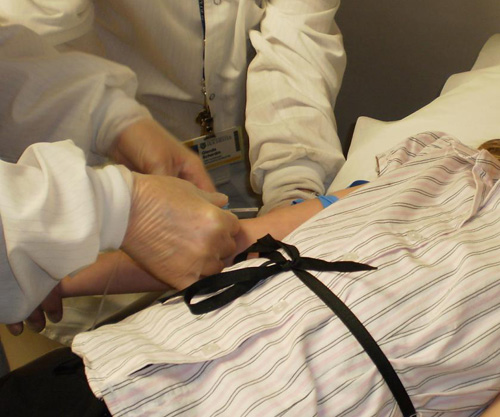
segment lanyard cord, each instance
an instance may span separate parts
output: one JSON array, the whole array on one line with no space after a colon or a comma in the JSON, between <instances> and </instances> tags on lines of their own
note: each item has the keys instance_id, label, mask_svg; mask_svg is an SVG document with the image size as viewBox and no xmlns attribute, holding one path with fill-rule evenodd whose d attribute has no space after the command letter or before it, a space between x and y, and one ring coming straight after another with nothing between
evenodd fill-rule
<instances>
[{"instance_id":1,"label":"lanyard cord","mask_svg":"<svg viewBox=\"0 0 500 417\"><path fill-rule=\"evenodd\" d=\"M203 83L205 80L205 53L206 33L206 26L205 15L204 0L198 0L199 2L199 6L201 22L202 26L203 42L203 70L202 77Z\"/></svg>"},{"instance_id":2,"label":"lanyard cord","mask_svg":"<svg viewBox=\"0 0 500 417\"><path fill-rule=\"evenodd\" d=\"M205 13L204 0L198 0L199 6L202 29L203 40L202 63L202 70L201 91L203 95L204 103L204 107L197 117L196 122L201 125L202 129L202 135L211 134L213 131L213 119L208 103L207 98L206 79L205 74L206 52L206 24Z\"/></svg>"},{"instance_id":3,"label":"lanyard cord","mask_svg":"<svg viewBox=\"0 0 500 417\"><path fill-rule=\"evenodd\" d=\"M369 265L346 261L329 262L314 258L302 257L296 247L276 240L268 234L237 257L236 262L240 261L253 252L259 252L260 256L270 259L259 267L250 267L224 272L201 279L182 291L162 301L178 296L183 296L188 307L193 314L204 314L225 306L250 290L261 281L284 271L292 270L298 278L328 306L344 324L358 341L376 366L390 389L404 417L413 417L417 415L411 400L396 372L385 355L369 332L349 308L325 285L306 270L349 272L372 270L377 269ZM214 294L196 303L191 302L196 295ZM282 248L291 259L286 259L278 250Z\"/></svg>"}]
</instances>

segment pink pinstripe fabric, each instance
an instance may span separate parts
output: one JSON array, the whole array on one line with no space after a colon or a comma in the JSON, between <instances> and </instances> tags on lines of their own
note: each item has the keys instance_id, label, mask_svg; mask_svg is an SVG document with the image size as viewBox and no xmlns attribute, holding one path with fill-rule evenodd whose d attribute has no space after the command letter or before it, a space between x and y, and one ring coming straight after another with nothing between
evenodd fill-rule
<instances>
[{"instance_id":1,"label":"pink pinstripe fabric","mask_svg":"<svg viewBox=\"0 0 500 417\"><path fill-rule=\"evenodd\" d=\"M500 391L499 319L500 259L500 164L487 153L474 150L443 134L416 135L378 159L381 178L326 209L291 234L286 241L297 246L302 255L330 260L351 259L379 267L376 271L353 273L317 273L318 277L348 305L372 334L398 373L418 411L427 417L449 411L454 416L474 415ZM173 302L152 307L121 323L78 336L72 348L85 358L90 385L98 396L103 396L113 415L260 416L396 416L399 412L390 392L371 361L335 316L290 273L283 273L269 280L223 309L200 317L193 317L181 302ZM258 265L262 260L251 260L234 267Z\"/></svg>"}]
</instances>

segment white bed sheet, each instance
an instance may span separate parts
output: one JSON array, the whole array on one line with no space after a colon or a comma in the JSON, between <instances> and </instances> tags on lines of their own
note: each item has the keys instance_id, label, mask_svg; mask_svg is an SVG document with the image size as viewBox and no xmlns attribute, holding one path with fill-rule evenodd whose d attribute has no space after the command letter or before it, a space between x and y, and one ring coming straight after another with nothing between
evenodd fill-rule
<instances>
[{"instance_id":1,"label":"white bed sheet","mask_svg":"<svg viewBox=\"0 0 500 417\"><path fill-rule=\"evenodd\" d=\"M459 138L464 143L472 147L477 147L486 140L500 138L500 33L491 37L482 49L473 67L470 71L453 75L448 79L439 97L426 106L403 119L397 121L385 122L366 117L360 117L357 122L346 162L328 189L328 193L345 188L356 179L371 180L377 177L377 170L375 156L391 148L406 138L427 131L442 131Z\"/></svg>"}]
</instances>

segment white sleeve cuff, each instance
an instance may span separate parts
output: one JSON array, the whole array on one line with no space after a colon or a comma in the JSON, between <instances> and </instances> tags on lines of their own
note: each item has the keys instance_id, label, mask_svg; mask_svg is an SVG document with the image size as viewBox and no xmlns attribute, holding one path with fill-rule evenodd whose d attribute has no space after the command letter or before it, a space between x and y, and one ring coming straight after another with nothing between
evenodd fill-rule
<instances>
[{"instance_id":1,"label":"white sleeve cuff","mask_svg":"<svg viewBox=\"0 0 500 417\"><path fill-rule=\"evenodd\" d=\"M93 151L101 155L106 156L111 145L119 133L133 123L145 118L153 118L147 108L139 104L134 98L130 97L122 90L118 89L109 93L107 97L101 102L100 107L101 110L95 113L102 115L101 120L97 123L98 129L93 149Z\"/></svg>"},{"instance_id":2,"label":"white sleeve cuff","mask_svg":"<svg viewBox=\"0 0 500 417\"><path fill-rule=\"evenodd\" d=\"M103 168L99 169L88 168L89 176L93 183L95 192L98 216L98 220L100 223L100 251L119 249L123 241L127 229L131 203L131 197L132 175L130 171L122 166L117 166L109 165Z\"/></svg>"},{"instance_id":3,"label":"white sleeve cuff","mask_svg":"<svg viewBox=\"0 0 500 417\"><path fill-rule=\"evenodd\" d=\"M295 199L300 198L308 199L315 195L313 193L324 194L325 188L321 179L324 177L325 173L319 164L309 160L297 160L285 166L266 173L264 178L263 189L263 207L260 213L262 214L276 207L286 204Z\"/></svg>"}]
</instances>

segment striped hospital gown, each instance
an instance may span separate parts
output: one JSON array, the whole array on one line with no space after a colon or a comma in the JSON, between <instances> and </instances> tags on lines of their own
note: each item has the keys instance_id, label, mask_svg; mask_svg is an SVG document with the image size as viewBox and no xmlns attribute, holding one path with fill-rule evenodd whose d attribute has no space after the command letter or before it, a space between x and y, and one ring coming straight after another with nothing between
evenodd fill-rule
<instances>
[{"instance_id":1,"label":"striped hospital gown","mask_svg":"<svg viewBox=\"0 0 500 417\"><path fill-rule=\"evenodd\" d=\"M500 390L500 182L500 164L485 151L477 152L445 134L419 134L378 158L380 178L319 213L284 239L298 248L302 255L328 260L353 260L376 266L378 270L352 273L312 272L345 302L369 330L396 370L421 416L475 416ZM180 300L155 305L118 324L78 335L72 349L84 358L89 382L96 396L103 397L114 416L329 416L348 417L371 416L397 416L401 414L384 380L359 344L327 307L289 271L268 279L249 293L220 310L194 317ZM262 259L252 259L232 268L262 264Z\"/></svg>"}]
</instances>

